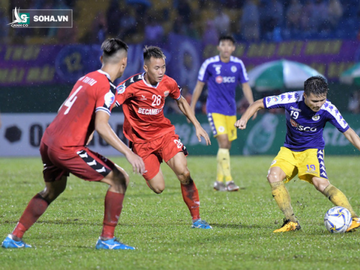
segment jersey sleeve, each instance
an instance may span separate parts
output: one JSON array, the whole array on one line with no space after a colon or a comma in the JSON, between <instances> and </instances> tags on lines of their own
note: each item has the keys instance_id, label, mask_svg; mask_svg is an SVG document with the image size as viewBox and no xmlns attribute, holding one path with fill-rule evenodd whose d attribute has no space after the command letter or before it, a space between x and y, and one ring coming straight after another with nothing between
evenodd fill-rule
<instances>
[{"instance_id":1,"label":"jersey sleeve","mask_svg":"<svg viewBox=\"0 0 360 270\"><path fill-rule=\"evenodd\" d=\"M287 107L288 104L291 104L299 101L302 100L303 94L302 96L303 91L299 91L295 92L292 92L284 93L280 95L276 96L269 96L264 98L263 100L264 108L268 109L277 108L283 108Z\"/></svg>"},{"instance_id":2,"label":"jersey sleeve","mask_svg":"<svg viewBox=\"0 0 360 270\"><path fill-rule=\"evenodd\" d=\"M348 124L339 111L331 102L328 101L323 105L328 114L329 120L330 123L334 126L342 133L343 133L349 129L349 125Z\"/></svg>"},{"instance_id":3,"label":"jersey sleeve","mask_svg":"<svg viewBox=\"0 0 360 270\"><path fill-rule=\"evenodd\" d=\"M205 61L202 65L199 71L198 78L198 80L202 82L206 82L208 79L210 75L208 67L209 66L207 62L209 61Z\"/></svg>"},{"instance_id":4,"label":"jersey sleeve","mask_svg":"<svg viewBox=\"0 0 360 270\"><path fill-rule=\"evenodd\" d=\"M171 88L171 90L169 94L169 95L172 99L179 100L181 97L182 88L175 82L174 82Z\"/></svg>"},{"instance_id":5,"label":"jersey sleeve","mask_svg":"<svg viewBox=\"0 0 360 270\"><path fill-rule=\"evenodd\" d=\"M246 68L243 62L239 59L240 68L239 73L239 79L240 83L245 83L249 81L249 78L247 73Z\"/></svg>"},{"instance_id":6,"label":"jersey sleeve","mask_svg":"<svg viewBox=\"0 0 360 270\"><path fill-rule=\"evenodd\" d=\"M120 105L122 104L133 95L132 91L133 91L131 86L130 84L127 88L125 85L125 82L119 84L116 89L117 93L116 98L116 105Z\"/></svg>"},{"instance_id":7,"label":"jersey sleeve","mask_svg":"<svg viewBox=\"0 0 360 270\"><path fill-rule=\"evenodd\" d=\"M115 93L114 95L115 90L115 86L110 83L109 81L98 86L100 88L96 91L95 98L95 112L102 111L103 111L110 115L111 113L112 108L115 101Z\"/></svg>"}]
</instances>

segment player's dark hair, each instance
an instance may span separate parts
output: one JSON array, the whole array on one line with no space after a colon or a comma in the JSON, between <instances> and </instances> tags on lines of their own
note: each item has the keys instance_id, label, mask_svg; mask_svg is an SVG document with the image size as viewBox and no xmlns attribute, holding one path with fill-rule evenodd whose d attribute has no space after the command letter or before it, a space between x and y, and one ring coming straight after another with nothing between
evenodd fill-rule
<instances>
[{"instance_id":1,"label":"player's dark hair","mask_svg":"<svg viewBox=\"0 0 360 270\"><path fill-rule=\"evenodd\" d=\"M120 39L118 38L108 38L102 43L101 48L103 52L103 58L105 62L113 56L120 50L125 50L127 53L128 47L128 45Z\"/></svg>"},{"instance_id":2,"label":"player's dark hair","mask_svg":"<svg viewBox=\"0 0 360 270\"><path fill-rule=\"evenodd\" d=\"M158 59L160 58L165 59L166 57L160 48L156 46L145 46L143 53L144 61L146 61L150 60L151 57Z\"/></svg>"},{"instance_id":3,"label":"player's dark hair","mask_svg":"<svg viewBox=\"0 0 360 270\"><path fill-rule=\"evenodd\" d=\"M218 43L219 45L221 41L229 40L230 41L235 45L236 42L233 36L229 35L221 35L219 38Z\"/></svg>"},{"instance_id":4,"label":"player's dark hair","mask_svg":"<svg viewBox=\"0 0 360 270\"><path fill-rule=\"evenodd\" d=\"M321 76L315 76L308 78L304 83L304 91L307 96L309 96L311 93L316 96L327 94L329 90L328 84L325 78Z\"/></svg>"}]
</instances>

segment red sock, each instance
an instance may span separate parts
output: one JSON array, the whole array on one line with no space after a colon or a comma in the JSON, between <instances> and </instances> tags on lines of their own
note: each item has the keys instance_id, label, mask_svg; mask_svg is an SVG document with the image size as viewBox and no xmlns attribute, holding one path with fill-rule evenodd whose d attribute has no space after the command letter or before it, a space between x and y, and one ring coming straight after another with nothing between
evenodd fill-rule
<instances>
[{"instance_id":1,"label":"red sock","mask_svg":"<svg viewBox=\"0 0 360 270\"><path fill-rule=\"evenodd\" d=\"M181 188L183 199L186 204L187 205L192 217L192 220L196 220L200 218L199 209L200 204L198 190L195 184L191 178L190 180L190 184L186 185L181 184Z\"/></svg>"},{"instance_id":2,"label":"red sock","mask_svg":"<svg viewBox=\"0 0 360 270\"><path fill-rule=\"evenodd\" d=\"M49 203L42 198L38 193L37 195L36 195L32 198L28 204L28 205L21 217L17 225L12 233L14 235L17 237L22 238L24 233L31 227L46 210L49 204Z\"/></svg>"},{"instance_id":3,"label":"red sock","mask_svg":"<svg viewBox=\"0 0 360 270\"><path fill-rule=\"evenodd\" d=\"M103 224L103 228L102 232L101 237L108 238L113 238L114 234L115 228L117 224L121 213L124 196L124 194L117 193L109 191L108 191L105 197L105 210Z\"/></svg>"}]
</instances>

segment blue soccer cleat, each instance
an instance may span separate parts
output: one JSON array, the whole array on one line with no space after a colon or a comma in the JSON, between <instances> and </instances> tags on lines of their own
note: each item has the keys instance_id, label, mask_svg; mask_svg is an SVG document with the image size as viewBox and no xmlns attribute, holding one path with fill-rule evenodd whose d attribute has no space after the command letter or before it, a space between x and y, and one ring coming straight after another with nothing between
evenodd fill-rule
<instances>
[{"instance_id":1,"label":"blue soccer cleat","mask_svg":"<svg viewBox=\"0 0 360 270\"><path fill-rule=\"evenodd\" d=\"M9 234L2 243L2 247L5 248L31 248L31 245L26 244L26 243L21 240L20 241L16 241L14 240L12 235L10 234Z\"/></svg>"},{"instance_id":2,"label":"blue soccer cleat","mask_svg":"<svg viewBox=\"0 0 360 270\"><path fill-rule=\"evenodd\" d=\"M212 228L206 221L199 219L197 220L195 220L192 225L191 228L207 229L212 229Z\"/></svg>"},{"instance_id":3,"label":"blue soccer cleat","mask_svg":"<svg viewBox=\"0 0 360 270\"><path fill-rule=\"evenodd\" d=\"M120 242L114 237L114 238L107 240L101 240L101 238L99 238L96 244L96 249L100 249L117 250L135 250L135 247L132 247L124 244Z\"/></svg>"}]
</instances>

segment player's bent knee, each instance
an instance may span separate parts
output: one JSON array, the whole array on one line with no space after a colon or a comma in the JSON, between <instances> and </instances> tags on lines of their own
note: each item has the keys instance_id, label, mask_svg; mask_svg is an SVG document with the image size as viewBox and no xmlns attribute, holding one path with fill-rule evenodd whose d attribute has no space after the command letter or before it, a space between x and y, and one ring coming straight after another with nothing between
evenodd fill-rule
<instances>
[{"instance_id":1,"label":"player's bent knee","mask_svg":"<svg viewBox=\"0 0 360 270\"><path fill-rule=\"evenodd\" d=\"M190 171L186 168L182 173L177 175L177 176L179 180L182 184L186 185L190 183Z\"/></svg>"},{"instance_id":2,"label":"player's bent knee","mask_svg":"<svg viewBox=\"0 0 360 270\"><path fill-rule=\"evenodd\" d=\"M280 177L278 173L276 172L271 172L267 175L267 179L269 183L279 182L283 180L284 179L280 179Z\"/></svg>"},{"instance_id":3,"label":"player's bent knee","mask_svg":"<svg viewBox=\"0 0 360 270\"><path fill-rule=\"evenodd\" d=\"M318 191L323 192L325 189L330 183L327 179L322 178L318 177L314 177L312 180L312 181L314 185L314 186Z\"/></svg>"},{"instance_id":4,"label":"player's bent knee","mask_svg":"<svg viewBox=\"0 0 360 270\"><path fill-rule=\"evenodd\" d=\"M64 176L58 181L50 182L46 182L46 187L40 192L39 193L40 196L49 203L50 203L56 199L66 188L67 181L67 177L65 176Z\"/></svg>"},{"instance_id":5,"label":"player's bent knee","mask_svg":"<svg viewBox=\"0 0 360 270\"><path fill-rule=\"evenodd\" d=\"M160 188L158 187L153 187L152 189L156 194L160 194L164 191L165 187Z\"/></svg>"}]
</instances>

